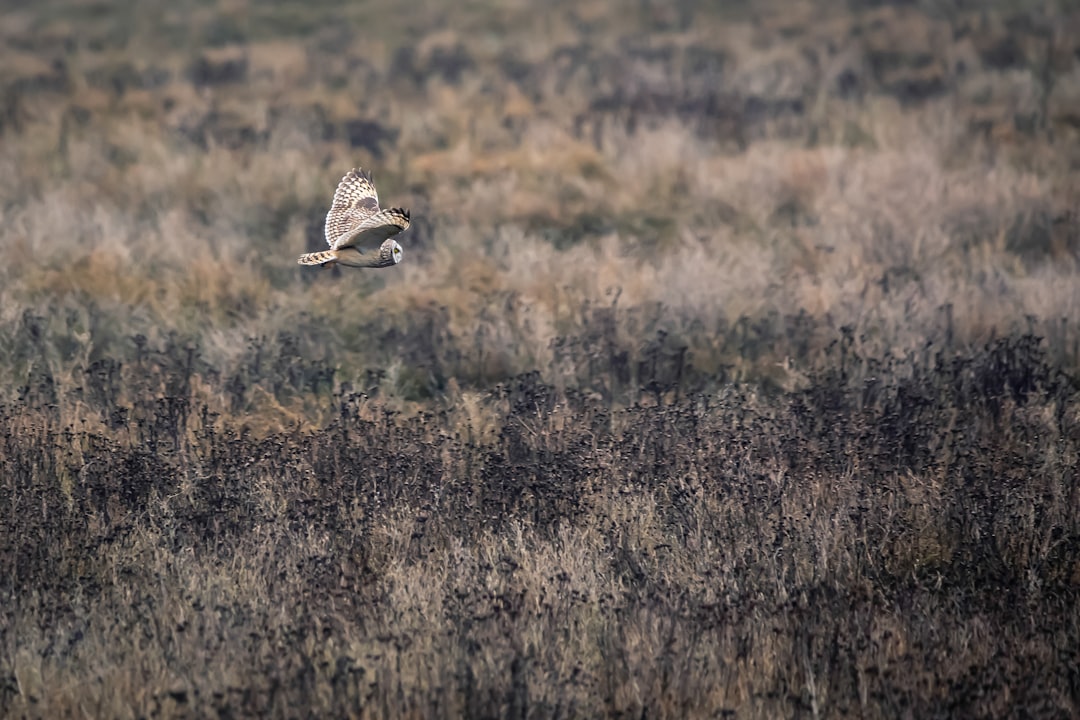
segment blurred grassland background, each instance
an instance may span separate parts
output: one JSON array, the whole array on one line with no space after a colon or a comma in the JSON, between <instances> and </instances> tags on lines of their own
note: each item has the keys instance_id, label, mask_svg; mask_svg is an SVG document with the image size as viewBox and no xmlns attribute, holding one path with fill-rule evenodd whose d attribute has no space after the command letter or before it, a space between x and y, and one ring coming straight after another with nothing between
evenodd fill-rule
<instances>
[{"instance_id":1,"label":"blurred grassland background","mask_svg":"<svg viewBox=\"0 0 1080 720\"><path fill-rule=\"evenodd\" d=\"M1080 713L1080 494L1075 470L1080 449L1080 12L1075 3L963 2L495 2L459 3L48 0L6 3L0 13L0 283L0 714L16 716L642 716L1066 716ZM337 180L354 165L373 171L383 204L413 209L402 265L373 273L299 269L295 256L324 246L321 226Z\"/></svg>"}]
</instances>

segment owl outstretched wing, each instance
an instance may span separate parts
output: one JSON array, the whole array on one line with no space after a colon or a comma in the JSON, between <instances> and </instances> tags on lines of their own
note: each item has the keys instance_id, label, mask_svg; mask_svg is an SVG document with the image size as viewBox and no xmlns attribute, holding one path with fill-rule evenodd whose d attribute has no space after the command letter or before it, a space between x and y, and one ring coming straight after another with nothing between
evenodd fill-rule
<instances>
[{"instance_id":1,"label":"owl outstretched wing","mask_svg":"<svg viewBox=\"0 0 1080 720\"><path fill-rule=\"evenodd\" d=\"M331 207L327 214L325 224L325 234L327 242L333 250L344 246L348 239L353 238L365 222L371 219L379 213L378 194L369 174L358 168L354 168L344 175L336 190Z\"/></svg>"},{"instance_id":2,"label":"owl outstretched wing","mask_svg":"<svg viewBox=\"0 0 1080 720\"><path fill-rule=\"evenodd\" d=\"M379 209L372 215L364 220L352 230L350 235L342 236L334 248L355 247L363 253L378 248L387 239L407 229L410 224L410 211L402 208Z\"/></svg>"}]
</instances>

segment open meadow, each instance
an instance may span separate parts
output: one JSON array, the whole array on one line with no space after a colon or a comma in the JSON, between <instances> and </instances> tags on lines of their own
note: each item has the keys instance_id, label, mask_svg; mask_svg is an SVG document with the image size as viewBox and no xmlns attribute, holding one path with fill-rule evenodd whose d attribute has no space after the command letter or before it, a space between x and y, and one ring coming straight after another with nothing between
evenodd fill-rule
<instances>
[{"instance_id":1,"label":"open meadow","mask_svg":"<svg viewBox=\"0 0 1080 720\"><path fill-rule=\"evenodd\" d=\"M0 7L0 653L0 717L939 718L1080 717L1080 7L1075 2L579 1L471 0L462 3L323 0L17 0ZM337 181L354 165L372 170L383 205L412 208L402 264L380 271L298 267L297 255L324 248L323 223Z\"/></svg>"}]
</instances>

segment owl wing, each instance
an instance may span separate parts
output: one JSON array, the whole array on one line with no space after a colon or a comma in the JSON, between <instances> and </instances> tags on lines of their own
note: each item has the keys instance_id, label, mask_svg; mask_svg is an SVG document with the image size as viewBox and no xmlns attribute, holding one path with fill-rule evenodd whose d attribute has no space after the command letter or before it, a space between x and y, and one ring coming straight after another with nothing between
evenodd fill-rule
<instances>
[{"instance_id":1,"label":"owl wing","mask_svg":"<svg viewBox=\"0 0 1080 720\"><path fill-rule=\"evenodd\" d=\"M364 253L378 249L383 241L407 229L410 224L410 210L400 208L380 209L356 226L347 236L342 236L334 248L354 247Z\"/></svg>"},{"instance_id":2,"label":"owl wing","mask_svg":"<svg viewBox=\"0 0 1080 720\"><path fill-rule=\"evenodd\" d=\"M343 247L345 239L354 236L362 224L374 216L379 212L377 192L369 174L358 168L354 168L345 174L337 187L331 207L327 214L325 222L325 234L327 242L332 249Z\"/></svg>"}]
</instances>

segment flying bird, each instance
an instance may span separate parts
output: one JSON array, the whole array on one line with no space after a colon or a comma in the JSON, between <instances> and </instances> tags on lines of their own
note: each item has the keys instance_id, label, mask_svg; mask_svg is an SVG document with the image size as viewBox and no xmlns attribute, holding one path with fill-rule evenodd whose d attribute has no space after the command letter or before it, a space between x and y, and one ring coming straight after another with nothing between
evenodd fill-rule
<instances>
[{"instance_id":1,"label":"flying bird","mask_svg":"<svg viewBox=\"0 0 1080 720\"><path fill-rule=\"evenodd\" d=\"M401 245L391 238L410 226L410 210L399 208L380 209L377 192L370 175L357 167L345 174L338 186L325 221L325 237L331 249L303 254L298 260L298 264L330 266L336 263L350 267L382 268L389 267L401 262L403 255Z\"/></svg>"}]
</instances>

